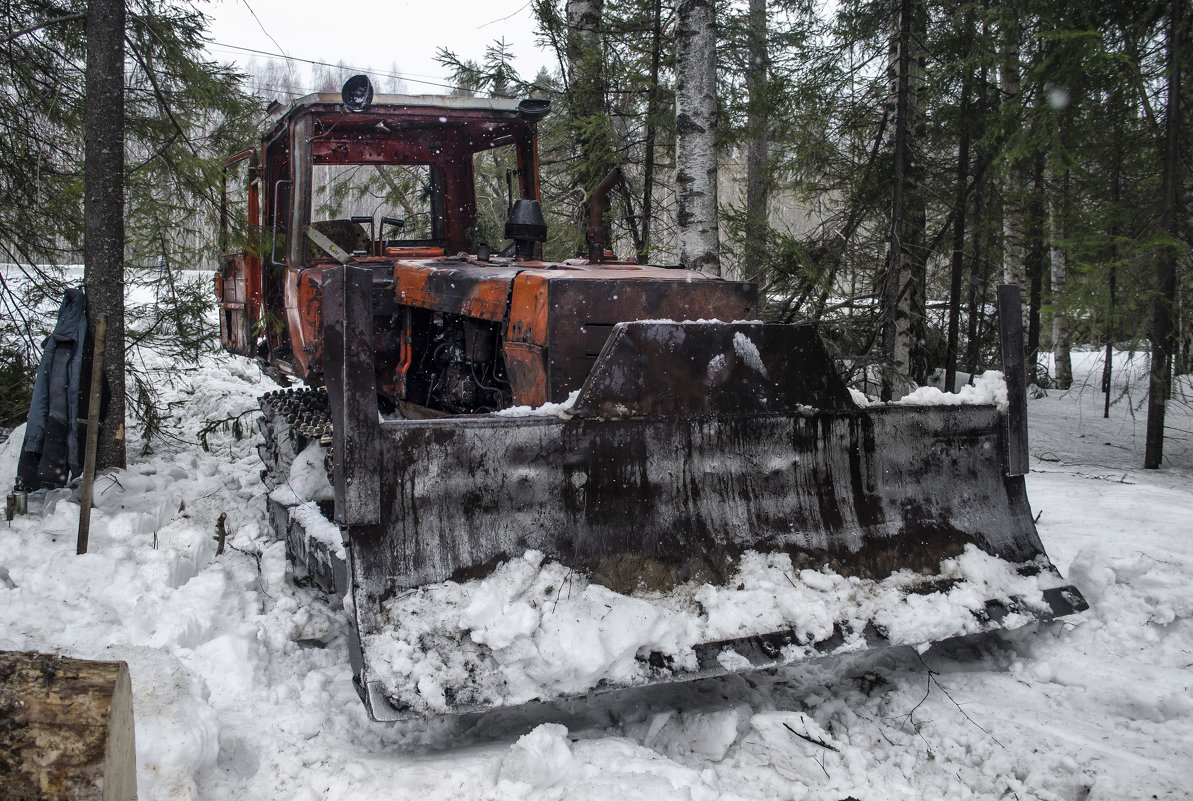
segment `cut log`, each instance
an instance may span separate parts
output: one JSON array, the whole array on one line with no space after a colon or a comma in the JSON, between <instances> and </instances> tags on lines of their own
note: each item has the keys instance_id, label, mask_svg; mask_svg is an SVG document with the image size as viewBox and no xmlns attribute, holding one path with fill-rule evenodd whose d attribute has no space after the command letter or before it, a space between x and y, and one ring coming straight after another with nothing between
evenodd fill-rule
<instances>
[{"instance_id":1,"label":"cut log","mask_svg":"<svg viewBox=\"0 0 1193 801\"><path fill-rule=\"evenodd\" d=\"M79 660L47 654L0 652L0 797L8 801L136 801L135 747L130 676L126 663Z\"/></svg>"}]
</instances>

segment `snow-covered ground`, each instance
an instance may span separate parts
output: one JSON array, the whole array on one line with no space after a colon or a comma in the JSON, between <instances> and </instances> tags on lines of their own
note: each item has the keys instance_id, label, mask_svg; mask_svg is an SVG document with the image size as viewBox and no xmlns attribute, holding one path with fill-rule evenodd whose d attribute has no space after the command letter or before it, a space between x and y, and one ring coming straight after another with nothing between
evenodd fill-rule
<instances>
[{"instance_id":1,"label":"snow-covered ground","mask_svg":"<svg viewBox=\"0 0 1193 801\"><path fill-rule=\"evenodd\" d=\"M1186 798L1193 792L1193 590L1193 416L1187 403L1172 404L1166 469L1142 471L1144 359L1121 373L1110 420L1102 420L1098 353L1075 353L1076 389L1031 401L1031 500L1048 554L1092 604L1081 616L991 639L928 650L901 649L681 687L629 692L553 708L386 726L369 722L351 684L343 613L288 575L282 546L267 535L256 438L245 436L256 395L272 388L246 360L210 356L197 365L155 364L164 391L178 402L166 432L144 456L132 438L129 470L98 480L88 555L74 555L78 505L67 491L47 499L41 512L0 526L0 650L35 650L129 662L134 687L140 799L158 799L573 799L902 798L1063 799ZM0 486L11 487L22 428L0 447ZM229 548L217 557L216 519L225 512ZM202 448L198 433L213 426Z\"/></svg>"}]
</instances>

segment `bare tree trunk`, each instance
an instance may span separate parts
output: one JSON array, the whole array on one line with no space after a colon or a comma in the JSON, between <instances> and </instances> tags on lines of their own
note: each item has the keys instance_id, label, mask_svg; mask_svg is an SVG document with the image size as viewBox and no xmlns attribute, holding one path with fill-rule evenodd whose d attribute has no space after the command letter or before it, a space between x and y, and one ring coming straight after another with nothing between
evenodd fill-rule
<instances>
[{"instance_id":1,"label":"bare tree trunk","mask_svg":"<svg viewBox=\"0 0 1193 801\"><path fill-rule=\"evenodd\" d=\"M950 277L949 308L944 390L948 392L955 391L956 372L959 340L960 310L964 264L965 236L970 154L970 109L971 73L967 67L962 82L960 110L960 136L958 145L957 184L954 206L954 231ZM972 22L966 17L966 31L970 32Z\"/></svg>"},{"instance_id":2,"label":"bare tree trunk","mask_svg":"<svg viewBox=\"0 0 1193 801\"><path fill-rule=\"evenodd\" d=\"M720 274L717 209L717 155L715 147L716 82L716 41L715 8L712 0L680 0L677 10L676 39L676 174L678 245L680 261L690 268Z\"/></svg>"},{"instance_id":3,"label":"bare tree trunk","mask_svg":"<svg viewBox=\"0 0 1193 801\"><path fill-rule=\"evenodd\" d=\"M1026 202L1026 246L1024 254L1025 274L1029 289L1027 293L1028 302L1025 311L1027 337L1025 359L1026 378L1030 382L1039 383L1039 362L1041 323L1041 310L1043 299L1043 282L1049 247L1045 234L1047 219L1046 205L1045 154L1038 150L1032 157L1030 190Z\"/></svg>"},{"instance_id":4,"label":"bare tree trunk","mask_svg":"<svg viewBox=\"0 0 1193 801\"><path fill-rule=\"evenodd\" d=\"M895 99L894 169L892 195L891 238L883 287L883 318L882 347L885 366L881 398L888 400L901 396L908 382L919 383L925 379L926 365L922 363L921 348L924 323L923 298L925 275L925 205L919 187L920 160L917 156L922 135L918 96L922 75L921 61L916 53L926 19L917 0L900 0L899 31L892 39L892 65L891 76Z\"/></svg>"},{"instance_id":5,"label":"bare tree trunk","mask_svg":"<svg viewBox=\"0 0 1193 801\"><path fill-rule=\"evenodd\" d=\"M579 160L575 169L575 182L589 197L618 161L615 152L615 136L607 110L602 25L603 0L568 0L566 6L567 31L566 48L569 76L567 99L573 136L579 151ZM605 245L612 241L606 229L595 235ZM606 203L605 214L610 211ZM584 216L587 220L587 207Z\"/></svg>"},{"instance_id":6,"label":"bare tree trunk","mask_svg":"<svg viewBox=\"0 0 1193 801\"><path fill-rule=\"evenodd\" d=\"M96 460L97 469L125 466L125 409L124 298L123 262L124 258L124 43L125 9L123 0L92 0L88 6L86 72L84 198L85 208L84 231L85 290L87 295L89 335L101 315L107 317L107 334L104 355L104 388Z\"/></svg>"},{"instance_id":7,"label":"bare tree trunk","mask_svg":"<svg viewBox=\"0 0 1193 801\"><path fill-rule=\"evenodd\" d=\"M1007 158L1003 197L1003 282L1027 288L1025 236L1027 231L1025 201L1027 190L1029 164L1024 157L1011 155ZM1020 67L1021 63L1021 40L1022 34L1018 17L1018 8L1014 4L1005 10L1001 33L1001 60L999 78L1001 92L1004 141L1009 150L1014 150L1014 134L1020 125L1022 104ZM1023 307L1024 331L1030 331L1028 308Z\"/></svg>"},{"instance_id":8,"label":"bare tree trunk","mask_svg":"<svg viewBox=\"0 0 1193 801\"><path fill-rule=\"evenodd\" d=\"M650 84L647 106L645 127L643 182L643 218L641 232L642 247L638 254L639 262L649 263L650 251L655 249L651 238L652 228L654 177L655 167L655 147L658 123L657 119L661 102L658 84L661 64L662 48L662 0L655 0L652 15L652 40Z\"/></svg>"},{"instance_id":9,"label":"bare tree trunk","mask_svg":"<svg viewBox=\"0 0 1193 801\"><path fill-rule=\"evenodd\" d=\"M748 117L747 170L745 242L743 268L746 276L756 275L762 270L767 249L768 204L769 196L768 154L769 58L767 40L767 17L766 0L751 0L749 5L746 86L748 94Z\"/></svg>"},{"instance_id":10,"label":"bare tree trunk","mask_svg":"<svg viewBox=\"0 0 1193 801\"><path fill-rule=\"evenodd\" d=\"M1051 292L1053 309L1052 330L1052 349L1054 362L1053 381L1056 387L1063 390L1069 389L1072 383L1071 348L1070 333L1064 295L1068 269L1067 256L1063 243L1066 233L1066 208L1069 178L1069 171L1056 163L1061 157L1059 153L1059 142L1055 142L1051 154L1052 190L1049 194L1051 230Z\"/></svg>"},{"instance_id":11,"label":"bare tree trunk","mask_svg":"<svg viewBox=\"0 0 1193 801\"><path fill-rule=\"evenodd\" d=\"M1108 230L1109 241L1108 302L1105 325L1105 350L1102 389L1104 393L1104 420L1109 418L1113 381L1113 352L1117 323L1117 272L1120 253L1118 238L1122 199L1122 171L1125 154L1123 127L1126 120L1125 104L1120 104L1120 114L1114 114L1114 137L1111 188L1111 218Z\"/></svg>"},{"instance_id":12,"label":"bare tree trunk","mask_svg":"<svg viewBox=\"0 0 1193 801\"><path fill-rule=\"evenodd\" d=\"M1176 253L1172 243L1163 242L1157 260L1157 292L1153 306L1151 333L1151 363L1144 468L1157 470L1163 462L1163 451L1166 404L1171 395L1172 361L1176 343L1173 321L1177 292L1176 269ZM1168 78L1166 112L1166 138L1162 180L1163 207L1161 228L1168 237L1175 238L1177 223L1177 189L1180 148L1181 55L1183 27L1182 16L1185 0L1172 0L1167 39Z\"/></svg>"}]
</instances>

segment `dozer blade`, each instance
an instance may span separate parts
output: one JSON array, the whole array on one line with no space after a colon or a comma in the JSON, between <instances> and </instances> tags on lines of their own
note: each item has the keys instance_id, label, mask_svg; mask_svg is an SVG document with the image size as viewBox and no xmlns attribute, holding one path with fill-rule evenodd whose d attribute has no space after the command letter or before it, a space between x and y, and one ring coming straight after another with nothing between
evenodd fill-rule
<instances>
[{"instance_id":1,"label":"dozer blade","mask_svg":"<svg viewBox=\"0 0 1193 801\"><path fill-rule=\"evenodd\" d=\"M996 406L855 406L812 327L745 323L619 323L567 418L501 416L372 422L371 441L378 469L376 519L344 520L357 633L356 680L375 720L470 711L654 682L672 682L778 665L859 648L929 642L1067 614L1086 605L1049 562L1035 529L1021 476L1007 477L1003 419ZM608 663L569 665L567 653L599 641L629 653L601 651ZM351 480L337 472L337 510ZM333 418L351 413L337 402L331 380Z\"/></svg>"}]
</instances>

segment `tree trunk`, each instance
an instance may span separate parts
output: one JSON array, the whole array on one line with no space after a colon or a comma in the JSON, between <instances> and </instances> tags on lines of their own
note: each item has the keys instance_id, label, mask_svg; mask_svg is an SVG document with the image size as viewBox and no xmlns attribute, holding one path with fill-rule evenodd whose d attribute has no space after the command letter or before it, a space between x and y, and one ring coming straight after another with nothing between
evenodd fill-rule
<instances>
[{"instance_id":1,"label":"tree trunk","mask_svg":"<svg viewBox=\"0 0 1193 801\"><path fill-rule=\"evenodd\" d=\"M991 251L987 241L1000 225L996 225L993 213L987 206L988 187L992 180L984 175L975 177L973 192L973 223L970 227L971 249L967 298L967 319L965 365L971 376L977 372L981 350L981 328L989 269L988 255ZM984 116L989 117L990 81L988 67L982 67L978 82L976 103ZM979 140L979 163L986 163L990 156ZM989 23L983 23L983 38L989 38Z\"/></svg>"},{"instance_id":2,"label":"tree trunk","mask_svg":"<svg viewBox=\"0 0 1193 801\"><path fill-rule=\"evenodd\" d=\"M125 466L125 405L124 302L123 260L124 256L124 92L124 40L125 8L122 0L92 0L88 6L85 115L84 220L85 291L87 295L89 334L94 335L94 326L101 315L107 316L107 334L104 355L104 388L96 460L97 469Z\"/></svg>"},{"instance_id":3,"label":"tree trunk","mask_svg":"<svg viewBox=\"0 0 1193 801\"><path fill-rule=\"evenodd\" d=\"M1172 316L1176 306L1176 256L1175 243L1177 219L1177 190L1180 148L1180 115L1182 27L1182 14L1185 0L1171 0L1167 45L1168 79L1166 111L1166 136L1162 177L1162 214L1161 227L1168 240L1161 243L1157 257L1157 291L1153 305L1153 316L1151 330L1151 359L1144 468L1157 469L1162 465L1166 404L1171 395L1172 361L1176 340Z\"/></svg>"},{"instance_id":4,"label":"tree trunk","mask_svg":"<svg viewBox=\"0 0 1193 801\"><path fill-rule=\"evenodd\" d=\"M1027 199L1026 236L1027 240L1024 258L1025 273L1029 288L1027 295L1028 303L1025 310L1027 331L1025 366L1027 381L1039 384L1039 363L1041 320L1041 310L1043 299L1043 281L1049 248L1045 233L1047 221L1045 167L1046 155L1038 150L1032 157L1030 190Z\"/></svg>"},{"instance_id":5,"label":"tree trunk","mask_svg":"<svg viewBox=\"0 0 1193 801\"><path fill-rule=\"evenodd\" d=\"M655 0L652 13L652 41L650 81L645 124L643 183L643 218L641 232L642 247L638 254L639 263L650 263L650 252L656 249L651 238L652 230L654 176L655 168L655 150L658 122L658 116L661 103L658 85L662 53L662 0Z\"/></svg>"},{"instance_id":6,"label":"tree trunk","mask_svg":"<svg viewBox=\"0 0 1193 801\"><path fill-rule=\"evenodd\" d=\"M961 297L964 268L965 235L970 155L970 109L971 73L967 66L962 82L960 109L960 130L956 180L957 184L954 205L954 225L949 297L947 343L944 388L946 392L955 392L956 372L958 353ZM965 26L967 34L972 32L972 24L967 14Z\"/></svg>"},{"instance_id":7,"label":"tree trunk","mask_svg":"<svg viewBox=\"0 0 1193 801\"><path fill-rule=\"evenodd\" d=\"M766 0L750 0L749 10L746 85L748 96L748 127L745 243L743 265L745 277L756 275L763 269L767 249L768 206L769 194L768 154L769 60L767 38L767 17Z\"/></svg>"},{"instance_id":8,"label":"tree trunk","mask_svg":"<svg viewBox=\"0 0 1193 801\"><path fill-rule=\"evenodd\" d=\"M1066 233L1066 211L1069 176L1068 170L1057 163L1062 157L1059 151L1060 144L1058 136L1051 153L1052 190L1049 194L1051 230L1051 281L1050 285L1053 309L1052 330L1053 382L1056 387L1063 390L1069 389L1072 383L1072 370L1070 354L1071 344L1067 312L1065 308L1065 287L1068 269L1067 255L1063 243Z\"/></svg>"},{"instance_id":9,"label":"tree trunk","mask_svg":"<svg viewBox=\"0 0 1193 801\"><path fill-rule=\"evenodd\" d=\"M568 0L566 7L567 28L566 51L569 72L568 107L572 131L579 153L579 159L575 172L576 183L589 197L611 169L618 165L614 144L615 138L610 117L607 112L602 25L603 0ZM603 243L611 243L611 237L606 232L599 235Z\"/></svg>"},{"instance_id":10,"label":"tree trunk","mask_svg":"<svg viewBox=\"0 0 1193 801\"><path fill-rule=\"evenodd\" d=\"M1003 212L1003 283L1027 288L1026 261L1026 198L1030 162L1021 155L1008 155L1005 167L1006 173L1002 200ZM1015 135L1022 121L1021 71L1021 31L1017 3L1005 9L1001 33L1001 59L999 74L1002 104L1003 142L1009 153L1013 153L1015 148ZM1025 332L1030 331L1028 308L1023 308Z\"/></svg>"},{"instance_id":11,"label":"tree trunk","mask_svg":"<svg viewBox=\"0 0 1193 801\"><path fill-rule=\"evenodd\" d=\"M895 128L893 162L891 236L883 287L883 341L884 380L881 392L883 400L897 399L910 384L921 383L927 377L921 344L924 340L924 321L923 298L926 268L925 227L925 205L919 185L920 163L919 152L923 134L918 95L922 77L921 58L913 51L922 40L926 18L918 0L900 0L899 30L892 39L891 79L895 98Z\"/></svg>"},{"instance_id":12,"label":"tree trunk","mask_svg":"<svg viewBox=\"0 0 1193 801\"><path fill-rule=\"evenodd\" d=\"M676 37L676 98L675 102L677 223L679 260L689 268L720 275L717 209L717 155L715 147L716 83L716 39L715 10L713 0L680 0L677 10Z\"/></svg>"},{"instance_id":13,"label":"tree trunk","mask_svg":"<svg viewBox=\"0 0 1193 801\"><path fill-rule=\"evenodd\" d=\"M132 696L128 668L124 662L94 662L41 654L0 652L0 775L5 801L134 801L136 797L136 772Z\"/></svg>"},{"instance_id":14,"label":"tree trunk","mask_svg":"<svg viewBox=\"0 0 1193 801\"><path fill-rule=\"evenodd\" d=\"M1111 216L1108 231L1109 242L1108 301L1105 324L1105 350L1102 389L1105 394L1103 418L1108 420L1113 386L1113 349L1116 336L1117 300L1117 273L1120 251L1118 239L1120 231L1119 224L1122 208L1122 172L1125 155L1123 128L1127 118L1125 104L1120 103L1117 107L1121 113L1114 115L1114 135L1110 206Z\"/></svg>"}]
</instances>

